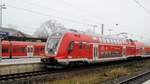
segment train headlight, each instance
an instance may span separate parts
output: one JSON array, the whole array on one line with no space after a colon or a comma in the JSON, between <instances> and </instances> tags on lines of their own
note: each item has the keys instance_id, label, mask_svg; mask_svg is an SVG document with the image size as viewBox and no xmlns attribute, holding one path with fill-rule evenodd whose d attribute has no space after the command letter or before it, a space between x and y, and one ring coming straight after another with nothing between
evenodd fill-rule
<instances>
[{"instance_id":1,"label":"train headlight","mask_svg":"<svg viewBox=\"0 0 150 84\"><path fill-rule=\"evenodd\" d=\"M56 55L57 52L55 50L54 54Z\"/></svg>"},{"instance_id":2,"label":"train headlight","mask_svg":"<svg viewBox=\"0 0 150 84\"><path fill-rule=\"evenodd\" d=\"M73 58L71 57L73 56L68 56L69 59Z\"/></svg>"},{"instance_id":3,"label":"train headlight","mask_svg":"<svg viewBox=\"0 0 150 84\"><path fill-rule=\"evenodd\" d=\"M48 56L48 51L45 51L45 55Z\"/></svg>"}]
</instances>

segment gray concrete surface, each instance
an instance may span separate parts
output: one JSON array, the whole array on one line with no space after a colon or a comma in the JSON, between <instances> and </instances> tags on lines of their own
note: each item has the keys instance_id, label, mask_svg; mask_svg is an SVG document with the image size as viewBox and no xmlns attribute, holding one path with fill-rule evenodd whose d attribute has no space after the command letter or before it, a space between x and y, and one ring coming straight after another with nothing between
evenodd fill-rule
<instances>
[{"instance_id":1,"label":"gray concrete surface","mask_svg":"<svg viewBox=\"0 0 150 84\"><path fill-rule=\"evenodd\" d=\"M0 63L0 75L11 74L17 73L30 72L35 71L39 71L44 69L44 65L40 62L40 58L25 58L23 59L3 59Z\"/></svg>"}]
</instances>

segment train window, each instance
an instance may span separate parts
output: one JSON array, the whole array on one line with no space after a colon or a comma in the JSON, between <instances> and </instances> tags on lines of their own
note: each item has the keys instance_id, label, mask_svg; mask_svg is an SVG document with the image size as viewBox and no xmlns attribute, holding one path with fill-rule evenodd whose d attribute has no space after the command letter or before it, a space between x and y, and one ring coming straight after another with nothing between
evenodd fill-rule
<instances>
[{"instance_id":1,"label":"train window","mask_svg":"<svg viewBox=\"0 0 150 84\"><path fill-rule=\"evenodd\" d=\"M39 48L35 48L35 52L38 52L39 50Z\"/></svg>"},{"instance_id":2,"label":"train window","mask_svg":"<svg viewBox=\"0 0 150 84\"><path fill-rule=\"evenodd\" d=\"M101 43L103 43L103 38L101 38Z\"/></svg>"},{"instance_id":3,"label":"train window","mask_svg":"<svg viewBox=\"0 0 150 84\"><path fill-rule=\"evenodd\" d=\"M117 44L119 44L119 40L117 38Z\"/></svg>"},{"instance_id":4,"label":"train window","mask_svg":"<svg viewBox=\"0 0 150 84\"><path fill-rule=\"evenodd\" d=\"M102 38L104 44L105 42L106 44L106 42L105 38Z\"/></svg>"},{"instance_id":5,"label":"train window","mask_svg":"<svg viewBox=\"0 0 150 84\"><path fill-rule=\"evenodd\" d=\"M119 44L119 42L117 38L116 40L116 44Z\"/></svg>"},{"instance_id":6,"label":"train window","mask_svg":"<svg viewBox=\"0 0 150 84\"><path fill-rule=\"evenodd\" d=\"M114 38L114 44L116 44L116 40Z\"/></svg>"},{"instance_id":7,"label":"train window","mask_svg":"<svg viewBox=\"0 0 150 84\"><path fill-rule=\"evenodd\" d=\"M125 44L125 42L126 41L122 40L123 44Z\"/></svg>"},{"instance_id":8,"label":"train window","mask_svg":"<svg viewBox=\"0 0 150 84\"><path fill-rule=\"evenodd\" d=\"M107 39L105 37L104 39L104 43L107 43Z\"/></svg>"},{"instance_id":9,"label":"train window","mask_svg":"<svg viewBox=\"0 0 150 84\"><path fill-rule=\"evenodd\" d=\"M116 44L119 44L118 39L116 39Z\"/></svg>"},{"instance_id":10,"label":"train window","mask_svg":"<svg viewBox=\"0 0 150 84\"><path fill-rule=\"evenodd\" d=\"M122 45L123 43L122 39L121 41L120 39L121 43Z\"/></svg>"},{"instance_id":11,"label":"train window","mask_svg":"<svg viewBox=\"0 0 150 84\"><path fill-rule=\"evenodd\" d=\"M102 37L101 39L102 43L104 43L104 39Z\"/></svg>"},{"instance_id":12,"label":"train window","mask_svg":"<svg viewBox=\"0 0 150 84\"><path fill-rule=\"evenodd\" d=\"M44 51L44 48L41 48L41 51Z\"/></svg>"},{"instance_id":13,"label":"train window","mask_svg":"<svg viewBox=\"0 0 150 84\"><path fill-rule=\"evenodd\" d=\"M118 44L121 44L120 40L118 38Z\"/></svg>"},{"instance_id":14,"label":"train window","mask_svg":"<svg viewBox=\"0 0 150 84\"><path fill-rule=\"evenodd\" d=\"M112 44L115 44L115 42L113 38L112 40Z\"/></svg>"},{"instance_id":15,"label":"train window","mask_svg":"<svg viewBox=\"0 0 150 84\"><path fill-rule=\"evenodd\" d=\"M110 41L111 45L113 42L113 40L111 38Z\"/></svg>"},{"instance_id":16,"label":"train window","mask_svg":"<svg viewBox=\"0 0 150 84\"><path fill-rule=\"evenodd\" d=\"M118 40L118 44L120 44L120 40Z\"/></svg>"},{"instance_id":17,"label":"train window","mask_svg":"<svg viewBox=\"0 0 150 84\"><path fill-rule=\"evenodd\" d=\"M115 42L116 40L116 44L118 44L118 40L116 38Z\"/></svg>"},{"instance_id":18,"label":"train window","mask_svg":"<svg viewBox=\"0 0 150 84\"><path fill-rule=\"evenodd\" d=\"M108 42L109 44L109 42L108 38L105 38L107 44Z\"/></svg>"},{"instance_id":19,"label":"train window","mask_svg":"<svg viewBox=\"0 0 150 84\"><path fill-rule=\"evenodd\" d=\"M21 52L26 52L26 51L25 47L22 47L21 50Z\"/></svg>"},{"instance_id":20,"label":"train window","mask_svg":"<svg viewBox=\"0 0 150 84\"><path fill-rule=\"evenodd\" d=\"M112 44L114 44L114 40L112 38Z\"/></svg>"},{"instance_id":21,"label":"train window","mask_svg":"<svg viewBox=\"0 0 150 84\"><path fill-rule=\"evenodd\" d=\"M86 44L86 49L90 49L90 44Z\"/></svg>"},{"instance_id":22,"label":"train window","mask_svg":"<svg viewBox=\"0 0 150 84\"><path fill-rule=\"evenodd\" d=\"M13 50L14 53L18 51L17 50L15 47Z\"/></svg>"},{"instance_id":23,"label":"train window","mask_svg":"<svg viewBox=\"0 0 150 84\"><path fill-rule=\"evenodd\" d=\"M2 48L2 53L8 53L8 48Z\"/></svg>"},{"instance_id":24,"label":"train window","mask_svg":"<svg viewBox=\"0 0 150 84\"><path fill-rule=\"evenodd\" d=\"M114 40L114 44L117 44L117 42L115 38Z\"/></svg>"},{"instance_id":25,"label":"train window","mask_svg":"<svg viewBox=\"0 0 150 84\"><path fill-rule=\"evenodd\" d=\"M33 52L33 48L31 46L30 51L31 52Z\"/></svg>"},{"instance_id":26,"label":"train window","mask_svg":"<svg viewBox=\"0 0 150 84\"><path fill-rule=\"evenodd\" d=\"M106 42L109 43L109 40L110 39L106 38Z\"/></svg>"},{"instance_id":27,"label":"train window","mask_svg":"<svg viewBox=\"0 0 150 84\"><path fill-rule=\"evenodd\" d=\"M104 37L103 39L103 43L106 43L106 41Z\"/></svg>"},{"instance_id":28,"label":"train window","mask_svg":"<svg viewBox=\"0 0 150 84\"><path fill-rule=\"evenodd\" d=\"M40 52L41 50L41 48L37 48L37 51ZM35 48L35 50L36 50L36 49Z\"/></svg>"},{"instance_id":29,"label":"train window","mask_svg":"<svg viewBox=\"0 0 150 84\"><path fill-rule=\"evenodd\" d=\"M115 49L114 53L117 57L119 54L120 53L116 50Z\"/></svg>"},{"instance_id":30,"label":"train window","mask_svg":"<svg viewBox=\"0 0 150 84\"><path fill-rule=\"evenodd\" d=\"M107 43L107 41L105 37L104 39L104 43Z\"/></svg>"},{"instance_id":31,"label":"train window","mask_svg":"<svg viewBox=\"0 0 150 84\"><path fill-rule=\"evenodd\" d=\"M104 56L104 52L102 50L101 52L101 56Z\"/></svg>"},{"instance_id":32,"label":"train window","mask_svg":"<svg viewBox=\"0 0 150 84\"><path fill-rule=\"evenodd\" d=\"M108 56L108 51L105 52L106 56Z\"/></svg>"},{"instance_id":33,"label":"train window","mask_svg":"<svg viewBox=\"0 0 150 84\"><path fill-rule=\"evenodd\" d=\"M72 40L69 45L69 50L72 50L74 46L74 42Z\"/></svg>"},{"instance_id":34,"label":"train window","mask_svg":"<svg viewBox=\"0 0 150 84\"><path fill-rule=\"evenodd\" d=\"M105 37L104 39L104 43L107 43L107 41Z\"/></svg>"},{"instance_id":35,"label":"train window","mask_svg":"<svg viewBox=\"0 0 150 84\"><path fill-rule=\"evenodd\" d=\"M111 51L108 51L108 56L111 56Z\"/></svg>"},{"instance_id":36,"label":"train window","mask_svg":"<svg viewBox=\"0 0 150 84\"><path fill-rule=\"evenodd\" d=\"M79 49L82 49L82 42L79 42Z\"/></svg>"},{"instance_id":37,"label":"train window","mask_svg":"<svg viewBox=\"0 0 150 84\"><path fill-rule=\"evenodd\" d=\"M124 40L124 44L126 44L126 40Z\"/></svg>"},{"instance_id":38,"label":"train window","mask_svg":"<svg viewBox=\"0 0 150 84\"><path fill-rule=\"evenodd\" d=\"M109 39L109 43L111 43L111 39L109 37L108 41Z\"/></svg>"},{"instance_id":39,"label":"train window","mask_svg":"<svg viewBox=\"0 0 150 84\"><path fill-rule=\"evenodd\" d=\"M122 44L124 44L124 41L122 39Z\"/></svg>"},{"instance_id":40,"label":"train window","mask_svg":"<svg viewBox=\"0 0 150 84\"><path fill-rule=\"evenodd\" d=\"M30 52L30 48L28 46L27 51Z\"/></svg>"},{"instance_id":41,"label":"train window","mask_svg":"<svg viewBox=\"0 0 150 84\"><path fill-rule=\"evenodd\" d=\"M119 40L119 43L122 44L122 42L123 41Z\"/></svg>"},{"instance_id":42,"label":"train window","mask_svg":"<svg viewBox=\"0 0 150 84\"><path fill-rule=\"evenodd\" d=\"M103 39L99 38L99 42L102 42L102 40Z\"/></svg>"},{"instance_id":43,"label":"train window","mask_svg":"<svg viewBox=\"0 0 150 84\"><path fill-rule=\"evenodd\" d=\"M112 39L112 44L115 44L114 39Z\"/></svg>"}]
</instances>

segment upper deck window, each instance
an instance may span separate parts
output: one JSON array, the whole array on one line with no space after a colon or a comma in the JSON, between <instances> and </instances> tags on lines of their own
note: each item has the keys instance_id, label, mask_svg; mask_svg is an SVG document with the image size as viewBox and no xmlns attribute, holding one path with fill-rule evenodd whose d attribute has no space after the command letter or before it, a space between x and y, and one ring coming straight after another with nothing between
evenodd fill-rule
<instances>
[{"instance_id":1,"label":"upper deck window","mask_svg":"<svg viewBox=\"0 0 150 84\"><path fill-rule=\"evenodd\" d=\"M108 43L111 43L111 39L109 37L108 39Z\"/></svg>"},{"instance_id":2,"label":"upper deck window","mask_svg":"<svg viewBox=\"0 0 150 84\"><path fill-rule=\"evenodd\" d=\"M105 37L106 43L109 43L109 40L106 38Z\"/></svg>"},{"instance_id":3,"label":"upper deck window","mask_svg":"<svg viewBox=\"0 0 150 84\"><path fill-rule=\"evenodd\" d=\"M119 44L119 40L118 39L116 40L117 44Z\"/></svg>"},{"instance_id":4,"label":"upper deck window","mask_svg":"<svg viewBox=\"0 0 150 84\"><path fill-rule=\"evenodd\" d=\"M115 44L118 44L116 39L114 39Z\"/></svg>"},{"instance_id":5,"label":"upper deck window","mask_svg":"<svg viewBox=\"0 0 150 84\"><path fill-rule=\"evenodd\" d=\"M103 43L107 43L107 42L106 38L103 38Z\"/></svg>"},{"instance_id":6,"label":"upper deck window","mask_svg":"<svg viewBox=\"0 0 150 84\"><path fill-rule=\"evenodd\" d=\"M104 40L105 39L101 38L101 42L104 43Z\"/></svg>"},{"instance_id":7,"label":"upper deck window","mask_svg":"<svg viewBox=\"0 0 150 84\"><path fill-rule=\"evenodd\" d=\"M111 38L111 43L114 44L113 38L112 40Z\"/></svg>"},{"instance_id":8,"label":"upper deck window","mask_svg":"<svg viewBox=\"0 0 150 84\"><path fill-rule=\"evenodd\" d=\"M106 37L105 39L106 43L109 43L108 39Z\"/></svg>"}]
</instances>

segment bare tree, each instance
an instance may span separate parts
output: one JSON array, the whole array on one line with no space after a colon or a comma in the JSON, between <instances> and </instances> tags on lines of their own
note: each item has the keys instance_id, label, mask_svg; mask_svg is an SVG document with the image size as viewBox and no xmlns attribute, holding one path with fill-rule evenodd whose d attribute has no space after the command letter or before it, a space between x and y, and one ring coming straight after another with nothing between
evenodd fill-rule
<instances>
[{"instance_id":1,"label":"bare tree","mask_svg":"<svg viewBox=\"0 0 150 84\"><path fill-rule=\"evenodd\" d=\"M63 25L59 23L55 20L49 20L45 22L39 27L41 28L39 28L35 31L34 35L40 38L46 38L53 33L60 30L65 29L65 27Z\"/></svg>"}]
</instances>

